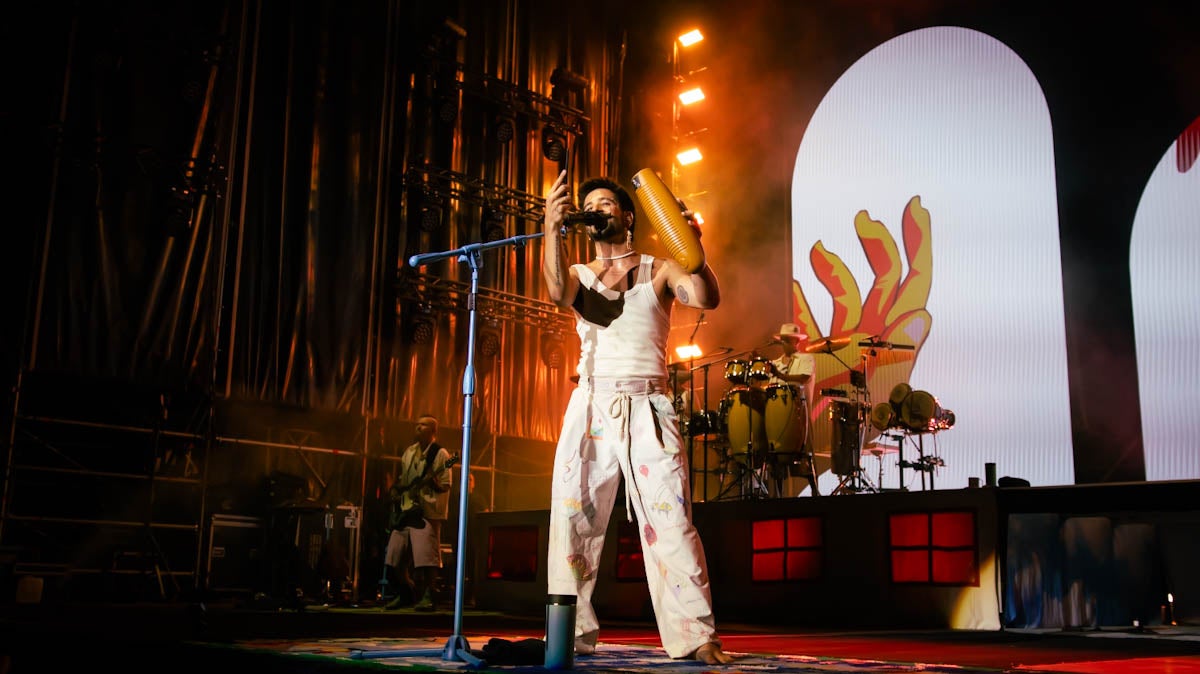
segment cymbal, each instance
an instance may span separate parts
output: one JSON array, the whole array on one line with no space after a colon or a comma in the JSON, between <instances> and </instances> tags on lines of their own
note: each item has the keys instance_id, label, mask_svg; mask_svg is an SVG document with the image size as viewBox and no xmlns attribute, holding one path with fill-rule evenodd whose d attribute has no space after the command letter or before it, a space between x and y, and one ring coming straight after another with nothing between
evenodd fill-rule
<instances>
[{"instance_id":1,"label":"cymbal","mask_svg":"<svg viewBox=\"0 0 1200 674\"><path fill-rule=\"evenodd\" d=\"M683 382L691 380L692 373L689 367L689 363L680 361L682 362L669 363L667 367L669 376L673 374L676 382Z\"/></svg>"},{"instance_id":2,"label":"cymbal","mask_svg":"<svg viewBox=\"0 0 1200 674\"><path fill-rule=\"evenodd\" d=\"M830 353L846 346L851 343L851 337L845 336L846 337L828 338L822 338L812 342L804 348L805 352L810 353L817 353L821 352Z\"/></svg>"}]
</instances>

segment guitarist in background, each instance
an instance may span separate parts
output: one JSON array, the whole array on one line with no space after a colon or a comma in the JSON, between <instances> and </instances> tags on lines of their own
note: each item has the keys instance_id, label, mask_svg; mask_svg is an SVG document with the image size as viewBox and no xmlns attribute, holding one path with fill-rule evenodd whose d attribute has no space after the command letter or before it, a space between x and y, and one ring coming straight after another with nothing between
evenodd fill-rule
<instances>
[{"instance_id":1,"label":"guitarist in background","mask_svg":"<svg viewBox=\"0 0 1200 674\"><path fill-rule=\"evenodd\" d=\"M420 611L434 611L434 595L442 562L440 546L442 526L448 515L450 490L452 483L451 454L436 442L438 420L431 415L422 415L417 419L415 441L401 452L397 473L389 478L389 495L391 503L389 522L390 533L384 560L392 576L414 590L410 597L422 596L413 608ZM384 607L389 610L397 609L412 599L399 592L395 598ZM414 584L409 571L409 563L417 570L418 583Z\"/></svg>"}]
</instances>

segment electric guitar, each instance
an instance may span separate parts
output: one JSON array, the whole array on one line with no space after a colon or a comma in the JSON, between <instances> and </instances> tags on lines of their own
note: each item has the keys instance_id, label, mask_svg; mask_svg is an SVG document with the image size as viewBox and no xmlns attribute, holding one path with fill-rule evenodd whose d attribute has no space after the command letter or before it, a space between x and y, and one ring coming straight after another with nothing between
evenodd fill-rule
<instances>
[{"instance_id":1,"label":"electric guitar","mask_svg":"<svg viewBox=\"0 0 1200 674\"><path fill-rule=\"evenodd\" d=\"M423 502L420 492L425 486L435 484L434 474L427 469L417 478L408 484L402 487L393 486L389 492L393 503L393 513L390 524L392 529L396 529L408 527L421 528L423 524ZM451 468L460 460L458 456L452 456L443 467L447 470Z\"/></svg>"}]
</instances>

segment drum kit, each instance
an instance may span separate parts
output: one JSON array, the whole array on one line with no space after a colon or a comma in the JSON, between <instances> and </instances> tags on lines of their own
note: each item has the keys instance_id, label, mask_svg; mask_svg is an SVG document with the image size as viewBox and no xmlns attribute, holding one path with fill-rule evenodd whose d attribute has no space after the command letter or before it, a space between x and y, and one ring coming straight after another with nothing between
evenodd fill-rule
<instances>
[{"instance_id":1,"label":"drum kit","mask_svg":"<svg viewBox=\"0 0 1200 674\"><path fill-rule=\"evenodd\" d=\"M704 493L696 494L696 499L721 500L737 498L767 498L789 496L785 492L786 477L812 477L812 457L808 442L808 403L804 391L773 376L773 366L768 359L758 356L744 358L745 354L737 354L723 361L723 378L728 385L715 410L691 410L689 404L678 410L683 435L694 445L699 442L704 450L703 465L696 472L716 476L715 485L706 479L702 484ZM719 361L694 368L705 371ZM676 399L680 404L685 398L681 396Z\"/></svg>"},{"instance_id":2,"label":"drum kit","mask_svg":"<svg viewBox=\"0 0 1200 674\"><path fill-rule=\"evenodd\" d=\"M670 365L673 385L691 381L690 391L675 398L683 436L689 441L694 473L704 476L693 488L696 501L796 496L799 488L788 494L789 478L804 479L818 495L810 425L810 403L802 389L776 378L771 361L751 351L728 355L729 349L720 358L692 368L690 361ZM938 460L925 456L921 435L946 430L954 425L954 416L925 391L914 391L905 383L896 385L887 401L872 406L868 387L868 357L880 349L907 351L915 348L871 338L857 344L864 349L861 369L842 363L849 372L850 393L839 388L820 389L820 401L828 409L830 470L841 479L831 495L881 491L883 454L898 453L902 488L904 467L930 473ZM723 378L728 385L714 411L709 409L706 390L701 408L695 409L696 373L703 372L702 381L707 384L709 367L723 363ZM818 339L804 348L807 353L833 353L850 343L849 337ZM873 484L860 462L865 453L879 459L879 485ZM902 446L909 436L915 436L920 457L916 462L904 461ZM869 442L872 427L881 432L877 441ZM896 444L881 442L888 437ZM696 455L697 445L704 453Z\"/></svg>"}]
</instances>

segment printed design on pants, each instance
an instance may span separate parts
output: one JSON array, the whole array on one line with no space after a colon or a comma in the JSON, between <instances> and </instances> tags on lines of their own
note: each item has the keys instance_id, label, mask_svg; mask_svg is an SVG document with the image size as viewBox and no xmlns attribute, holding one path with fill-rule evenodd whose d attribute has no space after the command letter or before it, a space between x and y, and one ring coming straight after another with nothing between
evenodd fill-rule
<instances>
[{"instance_id":1,"label":"printed design on pants","mask_svg":"<svg viewBox=\"0 0 1200 674\"><path fill-rule=\"evenodd\" d=\"M575 519L577 515L581 515L589 524L595 520L595 505L590 503L585 504L580 499L573 497L567 497L560 501L563 509L562 514L567 520Z\"/></svg>"},{"instance_id":2,"label":"printed design on pants","mask_svg":"<svg viewBox=\"0 0 1200 674\"><path fill-rule=\"evenodd\" d=\"M680 597L684 589L683 583L679 581L666 565L664 561L658 560L658 570L660 575L663 579L665 584L677 599Z\"/></svg>"},{"instance_id":3,"label":"printed design on pants","mask_svg":"<svg viewBox=\"0 0 1200 674\"><path fill-rule=\"evenodd\" d=\"M683 618L680 624L680 632L686 640L691 641L691 638L703 639L707 639L712 635L712 630L710 626L699 620L688 618Z\"/></svg>"},{"instance_id":4,"label":"printed design on pants","mask_svg":"<svg viewBox=\"0 0 1200 674\"><path fill-rule=\"evenodd\" d=\"M652 525L646 524L643 530L643 538L648 545L654 545L657 541L657 533Z\"/></svg>"},{"instance_id":5,"label":"printed design on pants","mask_svg":"<svg viewBox=\"0 0 1200 674\"><path fill-rule=\"evenodd\" d=\"M589 425L588 437L594 440L602 440L604 436L604 430L602 424Z\"/></svg>"},{"instance_id":6,"label":"printed design on pants","mask_svg":"<svg viewBox=\"0 0 1200 674\"><path fill-rule=\"evenodd\" d=\"M657 486L653 503L649 506L651 512L658 515L654 520L660 527L677 528L684 526L686 522L685 517L686 513L682 497L673 491L669 485L664 483Z\"/></svg>"},{"instance_id":7,"label":"printed design on pants","mask_svg":"<svg viewBox=\"0 0 1200 674\"><path fill-rule=\"evenodd\" d=\"M579 581L584 581L592 579L593 575L592 570L588 568L586 558L581 554L572 554L567 556L567 564L576 580Z\"/></svg>"}]
</instances>

